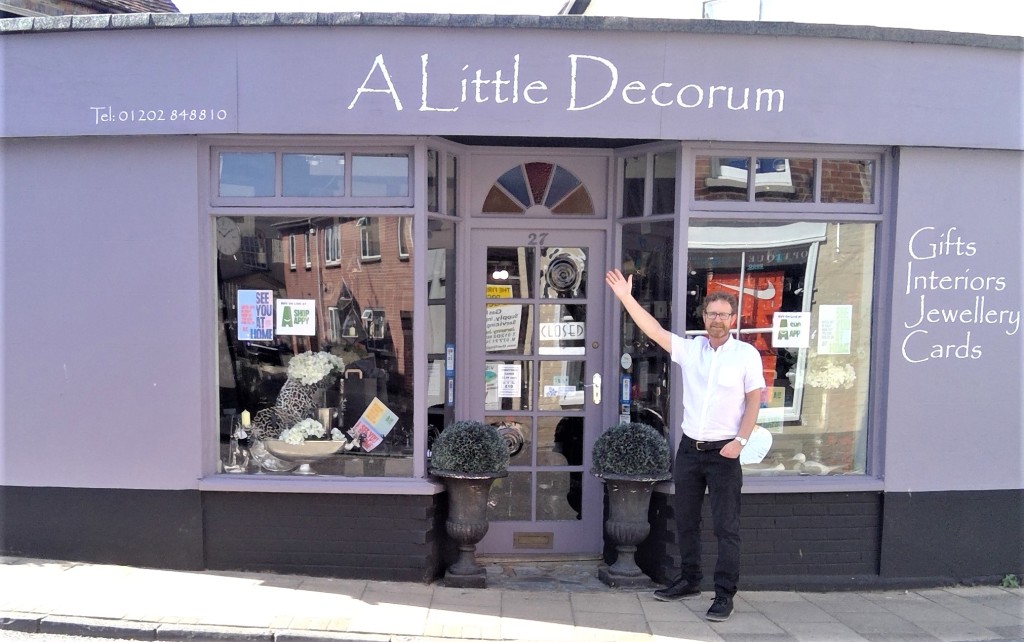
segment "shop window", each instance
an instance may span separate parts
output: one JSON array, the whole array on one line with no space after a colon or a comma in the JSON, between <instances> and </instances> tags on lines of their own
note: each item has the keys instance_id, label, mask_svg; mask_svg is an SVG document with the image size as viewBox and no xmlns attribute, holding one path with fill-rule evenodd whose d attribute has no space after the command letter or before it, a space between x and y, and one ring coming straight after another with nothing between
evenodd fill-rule
<instances>
[{"instance_id":1,"label":"shop window","mask_svg":"<svg viewBox=\"0 0 1024 642\"><path fill-rule=\"evenodd\" d=\"M408 207L413 205L411 194L411 154L408 147L401 151L377 153L362 153L333 149L328 151L304 150L291 152L215 149L213 153L217 187L211 203L216 206L233 206L249 204L302 207L313 206L383 206ZM261 199L254 204L253 198Z\"/></svg>"},{"instance_id":2,"label":"shop window","mask_svg":"<svg viewBox=\"0 0 1024 642\"><path fill-rule=\"evenodd\" d=\"M677 154L673 152L664 152L653 155L653 190L652 215L669 214L676 212L676 179L677 165L676 160Z\"/></svg>"},{"instance_id":3,"label":"shop window","mask_svg":"<svg viewBox=\"0 0 1024 642\"><path fill-rule=\"evenodd\" d=\"M218 156L218 195L222 197L275 197L275 154L263 152L221 152Z\"/></svg>"},{"instance_id":4,"label":"shop window","mask_svg":"<svg viewBox=\"0 0 1024 642\"><path fill-rule=\"evenodd\" d=\"M449 359L454 357L457 347L455 335L456 321L456 294L455 281L456 255L456 227L451 221L432 219L428 221L426 268L428 312L426 316L428 372L427 393L428 419L428 446L440 431L454 420L454 371L448 368Z\"/></svg>"},{"instance_id":5,"label":"shop window","mask_svg":"<svg viewBox=\"0 0 1024 642\"><path fill-rule=\"evenodd\" d=\"M624 159L623 205L623 217L638 217L643 215L644 209L644 199L646 168L646 157L640 156Z\"/></svg>"},{"instance_id":6,"label":"shop window","mask_svg":"<svg viewBox=\"0 0 1024 642\"><path fill-rule=\"evenodd\" d=\"M766 461L746 468L747 474L778 475L864 474L865 461L869 371L871 367L871 333L875 224L804 221L785 222L742 222L719 220L691 220L688 235L685 325L687 334L693 336L705 333L699 307L704 297L712 292L727 292L738 298L737 336L760 352L766 386L757 423L774 432L775 443Z\"/></svg>"},{"instance_id":7,"label":"shop window","mask_svg":"<svg viewBox=\"0 0 1024 642\"><path fill-rule=\"evenodd\" d=\"M339 197L345 195L345 157L341 155L311 154L294 154L284 153L282 157L282 195L301 197Z\"/></svg>"},{"instance_id":8,"label":"shop window","mask_svg":"<svg viewBox=\"0 0 1024 642\"><path fill-rule=\"evenodd\" d=\"M821 182L822 202L829 203L874 203L874 174L875 162L870 160L837 160L823 159L822 164L822 178Z\"/></svg>"},{"instance_id":9,"label":"shop window","mask_svg":"<svg viewBox=\"0 0 1024 642\"><path fill-rule=\"evenodd\" d=\"M749 159L745 157L720 157L698 156L695 165L695 187L694 192L695 200L734 201L748 201L749 165Z\"/></svg>"},{"instance_id":10,"label":"shop window","mask_svg":"<svg viewBox=\"0 0 1024 642\"><path fill-rule=\"evenodd\" d=\"M427 210L432 213L439 213L440 209L440 186L439 181L440 177L439 154L436 150L427 149L427 165L426 169L427 179Z\"/></svg>"},{"instance_id":11,"label":"shop window","mask_svg":"<svg viewBox=\"0 0 1024 642\"><path fill-rule=\"evenodd\" d=\"M814 201L815 159L799 158L770 158L757 157L755 161L755 201L764 202L806 203Z\"/></svg>"},{"instance_id":12,"label":"shop window","mask_svg":"<svg viewBox=\"0 0 1024 642\"><path fill-rule=\"evenodd\" d=\"M346 477L407 477L413 475L413 363L412 326L415 322L412 288L380 286L412 282L412 261L402 261L393 253L356 270L326 269L329 241L322 256L307 253L310 271L291 271L292 240L336 234L339 253L362 244L360 219L352 217L311 218L234 216L243 239L241 257L219 252L217 275L219 345L220 459L225 471L241 474L272 473L295 476L304 470L279 442L296 436L296 427L324 426L324 438L303 437L328 452L309 465L316 474ZM373 223L398 228L398 215L372 218ZM325 378L303 382L301 377L319 376L321 366L331 370ZM243 419L249 421L242 443L237 440ZM404 319L401 333L393 329L393 319ZM248 257L247 238L252 239L252 262ZM287 240L289 257L282 251Z\"/></svg>"},{"instance_id":13,"label":"shop window","mask_svg":"<svg viewBox=\"0 0 1024 642\"><path fill-rule=\"evenodd\" d=\"M652 152L622 159L622 216L627 219L649 215L674 214L677 210L677 151Z\"/></svg>"},{"instance_id":14,"label":"shop window","mask_svg":"<svg viewBox=\"0 0 1024 642\"><path fill-rule=\"evenodd\" d=\"M323 229L324 247L324 258L326 263L331 264L338 264L341 260L340 237L338 226L330 224Z\"/></svg>"},{"instance_id":15,"label":"shop window","mask_svg":"<svg viewBox=\"0 0 1024 642\"><path fill-rule=\"evenodd\" d=\"M446 165L446 205L445 210L448 215L453 216L457 215L458 210L457 206L458 184L458 157L448 153Z\"/></svg>"},{"instance_id":16,"label":"shop window","mask_svg":"<svg viewBox=\"0 0 1024 642\"><path fill-rule=\"evenodd\" d=\"M876 160L865 158L840 159L816 158L808 156L789 156L781 154L770 156L697 155L694 167L694 187L692 195L696 206L701 209L722 209L701 203L722 202L749 202L796 205L806 203L856 205L871 206L875 204L875 182ZM878 212L878 207L862 207L851 211ZM842 211L833 208L824 211Z\"/></svg>"},{"instance_id":17,"label":"shop window","mask_svg":"<svg viewBox=\"0 0 1024 642\"><path fill-rule=\"evenodd\" d=\"M633 276L633 293L638 302L666 328L673 328L672 303L674 283L676 248L674 241L674 221L648 222L623 225L622 238L622 267L624 274ZM632 421L647 423L669 434L670 388L672 363L669 354L651 341L632 321L628 314L622 311L621 340L622 352L629 355L621 374L627 380L619 381L629 389L629 401L624 403Z\"/></svg>"},{"instance_id":18,"label":"shop window","mask_svg":"<svg viewBox=\"0 0 1024 642\"><path fill-rule=\"evenodd\" d=\"M364 217L359 219L358 224L359 231L361 259L364 261L374 261L379 260L381 256L380 239L380 228L379 219L372 217Z\"/></svg>"},{"instance_id":19,"label":"shop window","mask_svg":"<svg viewBox=\"0 0 1024 642\"><path fill-rule=\"evenodd\" d=\"M354 154L352 158L352 195L358 197L404 197L409 195L410 171L410 160L408 154Z\"/></svg>"}]
</instances>

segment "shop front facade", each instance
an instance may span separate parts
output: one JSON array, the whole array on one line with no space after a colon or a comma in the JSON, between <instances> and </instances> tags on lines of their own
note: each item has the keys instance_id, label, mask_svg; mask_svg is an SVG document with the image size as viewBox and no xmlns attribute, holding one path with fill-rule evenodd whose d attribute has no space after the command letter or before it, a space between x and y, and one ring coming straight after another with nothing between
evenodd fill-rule
<instances>
[{"instance_id":1,"label":"shop front facade","mask_svg":"<svg viewBox=\"0 0 1024 642\"><path fill-rule=\"evenodd\" d=\"M418 581L436 578L449 556L444 486L428 474L431 440L454 420L474 419L497 425L510 446L510 474L491 488L488 532L477 552L497 556L598 556L605 551L603 486L589 471L591 446L602 430L623 421L644 421L679 441L678 373L622 312L602 281L611 266L633 275L634 294L666 327L695 337L702 297L721 290L738 296L737 337L759 349L767 383L758 420L775 438L765 461L744 468L744 574L763 587L961 581L1023 572L1024 351L1021 341L1024 142L1021 38L789 25L620 19L358 14L164 15L2 20L4 321L0 553L181 568L238 569ZM652 533L637 556L652 578L670 580L676 559L670 483L662 485L651 506Z\"/></svg>"}]
</instances>

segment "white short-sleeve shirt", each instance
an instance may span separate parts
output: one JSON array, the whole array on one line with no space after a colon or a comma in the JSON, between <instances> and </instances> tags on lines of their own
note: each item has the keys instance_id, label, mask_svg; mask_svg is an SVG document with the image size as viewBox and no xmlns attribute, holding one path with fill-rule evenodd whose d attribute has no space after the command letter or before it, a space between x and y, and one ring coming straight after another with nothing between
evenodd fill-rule
<instances>
[{"instance_id":1,"label":"white short-sleeve shirt","mask_svg":"<svg viewBox=\"0 0 1024 642\"><path fill-rule=\"evenodd\" d=\"M715 441L734 438L738 433L748 393L765 387L765 383L760 355L754 347L731 336L718 350L712 349L706 336L699 336L689 339L673 334L671 360L681 366L683 378L683 433L692 439L700 441Z\"/></svg>"}]
</instances>

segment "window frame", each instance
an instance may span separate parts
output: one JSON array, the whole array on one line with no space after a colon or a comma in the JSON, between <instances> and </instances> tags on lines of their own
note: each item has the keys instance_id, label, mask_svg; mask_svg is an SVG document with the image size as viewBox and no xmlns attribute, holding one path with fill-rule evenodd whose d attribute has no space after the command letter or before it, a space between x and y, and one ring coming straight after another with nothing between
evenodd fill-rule
<instances>
[{"instance_id":1,"label":"window frame","mask_svg":"<svg viewBox=\"0 0 1024 642\"><path fill-rule=\"evenodd\" d=\"M257 145L250 146L240 145L210 146L210 168L211 181L210 204L214 207L368 207L414 207L414 201L417 158L414 145L328 145L318 144L277 146ZM341 155L344 159L344 195L327 197L283 196L283 158L285 154L326 155ZM275 175L274 196L221 196L219 192L220 182L219 169L220 153L231 153L274 154ZM383 156L388 155L404 156L408 159L407 196L352 196L352 179L353 157L358 156Z\"/></svg>"}]
</instances>

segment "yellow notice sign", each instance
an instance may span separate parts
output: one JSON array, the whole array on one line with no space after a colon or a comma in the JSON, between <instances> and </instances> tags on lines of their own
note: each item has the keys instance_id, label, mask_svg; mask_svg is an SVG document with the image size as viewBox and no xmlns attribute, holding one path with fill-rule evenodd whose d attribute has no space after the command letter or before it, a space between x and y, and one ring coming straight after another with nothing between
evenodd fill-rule
<instances>
[{"instance_id":1,"label":"yellow notice sign","mask_svg":"<svg viewBox=\"0 0 1024 642\"><path fill-rule=\"evenodd\" d=\"M512 285L506 284L488 284L486 287L486 298L512 298L513 294Z\"/></svg>"}]
</instances>

